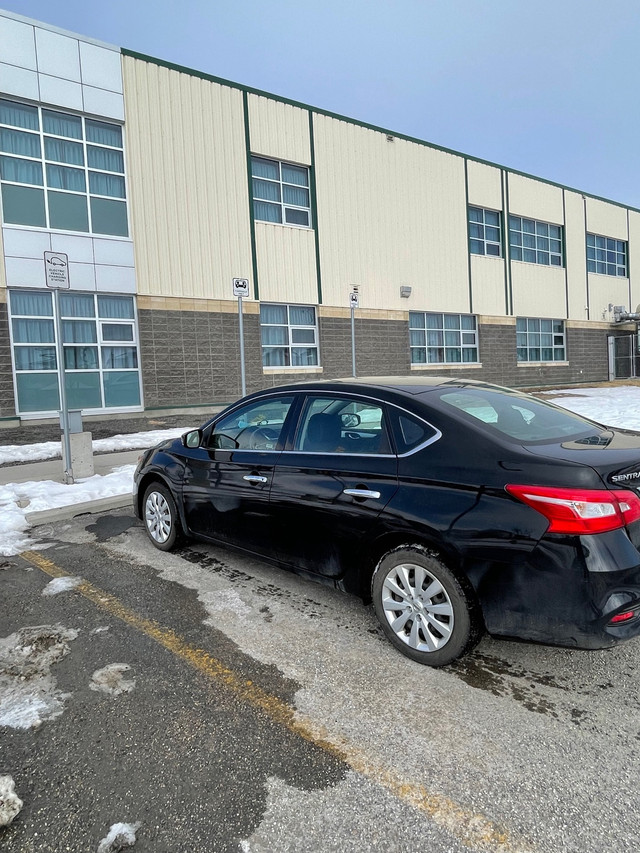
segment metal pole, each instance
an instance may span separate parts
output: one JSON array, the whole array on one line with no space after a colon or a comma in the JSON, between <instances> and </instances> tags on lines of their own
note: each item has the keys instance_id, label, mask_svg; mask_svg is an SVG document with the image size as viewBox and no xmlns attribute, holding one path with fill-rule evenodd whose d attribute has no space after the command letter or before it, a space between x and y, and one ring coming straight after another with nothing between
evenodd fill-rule
<instances>
[{"instance_id":1,"label":"metal pole","mask_svg":"<svg viewBox=\"0 0 640 853\"><path fill-rule=\"evenodd\" d=\"M242 297L238 297L238 308L239 330L240 352L241 380L241 394L244 398L246 394L245 358L244 345L243 316Z\"/></svg>"},{"instance_id":2,"label":"metal pole","mask_svg":"<svg viewBox=\"0 0 640 853\"><path fill-rule=\"evenodd\" d=\"M356 357L355 334L355 309L353 305L351 305L351 331L352 353L352 376L356 378Z\"/></svg>"},{"instance_id":3,"label":"metal pole","mask_svg":"<svg viewBox=\"0 0 640 853\"><path fill-rule=\"evenodd\" d=\"M60 411L63 433L63 437L66 460L65 458L64 480L65 484L73 484L74 482L71 458L71 450L69 416L67 402L65 378L64 352L62 334L62 329L59 304L59 293L58 289L53 289L54 305L54 313L56 328L58 365L61 411Z\"/></svg>"}]
</instances>

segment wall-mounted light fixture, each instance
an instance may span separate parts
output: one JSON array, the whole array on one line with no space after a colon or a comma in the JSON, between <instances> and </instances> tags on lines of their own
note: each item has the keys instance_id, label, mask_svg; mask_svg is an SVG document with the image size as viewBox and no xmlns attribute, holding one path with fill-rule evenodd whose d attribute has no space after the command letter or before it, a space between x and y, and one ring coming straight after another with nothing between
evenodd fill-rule
<instances>
[{"instance_id":1,"label":"wall-mounted light fixture","mask_svg":"<svg viewBox=\"0 0 640 853\"><path fill-rule=\"evenodd\" d=\"M401 286L400 289L400 296L404 298L409 298L411 294L412 290L412 286Z\"/></svg>"}]
</instances>

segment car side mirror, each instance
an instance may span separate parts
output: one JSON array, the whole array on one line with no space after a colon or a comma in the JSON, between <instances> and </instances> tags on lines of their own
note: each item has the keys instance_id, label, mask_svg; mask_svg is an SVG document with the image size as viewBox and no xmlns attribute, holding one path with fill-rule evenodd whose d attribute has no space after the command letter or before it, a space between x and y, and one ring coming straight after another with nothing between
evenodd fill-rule
<instances>
[{"instance_id":1,"label":"car side mirror","mask_svg":"<svg viewBox=\"0 0 640 853\"><path fill-rule=\"evenodd\" d=\"M188 432L182 435L181 439L184 446L188 448L196 448L200 447L202 440L202 432L199 428Z\"/></svg>"},{"instance_id":2,"label":"car side mirror","mask_svg":"<svg viewBox=\"0 0 640 853\"><path fill-rule=\"evenodd\" d=\"M359 426L361 422L361 418L359 414L353 413L344 413L340 415L342 423L343 428L350 429Z\"/></svg>"}]
</instances>

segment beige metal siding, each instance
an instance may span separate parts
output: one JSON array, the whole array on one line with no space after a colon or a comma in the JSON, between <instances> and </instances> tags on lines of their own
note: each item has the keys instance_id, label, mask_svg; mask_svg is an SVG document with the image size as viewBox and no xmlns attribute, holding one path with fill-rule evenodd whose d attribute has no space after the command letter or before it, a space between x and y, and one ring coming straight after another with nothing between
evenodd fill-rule
<instances>
[{"instance_id":1,"label":"beige metal siding","mask_svg":"<svg viewBox=\"0 0 640 853\"><path fill-rule=\"evenodd\" d=\"M313 230L260 222L255 222L257 266L261 301L269 301L318 304L315 245L315 235Z\"/></svg>"},{"instance_id":2,"label":"beige metal siding","mask_svg":"<svg viewBox=\"0 0 640 853\"><path fill-rule=\"evenodd\" d=\"M584 212L584 201L581 195L575 192L565 191L565 247L569 298L568 317L574 320L583 320L587 319L586 307L588 303L586 269L586 242Z\"/></svg>"},{"instance_id":3,"label":"beige metal siding","mask_svg":"<svg viewBox=\"0 0 640 853\"><path fill-rule=\"evenodd\" d=\"M252 278L248 185L242 95L238 90L125 56L123 62L126 121L125 127L130 215L134 240L138 290L142 294L216 299L232 297L231 282L233 277Z\"/></svg>"},{"instance_id":4,"label":"beige metal siding","mask_svg":"<svg viewBox=\"0 0 640 853\"><path fill-rule=\"evenodd\" d=\"M563 224L562 189L558 187L513 173L509 173L509 210L513 214L556 224Z\"/></svg>"},{"instance_id":5,"label":"beige metal siding","mask_svg":"<svg viewBox=\"0 0 640 853\"><path fill-rule=\"evenodd\" d=\"M513 313L518 316L556 318L561 319L566 318L565 273L564 269L551 268L542 265L519 262L512 262Z\"/></svg>"},{"instance_id":6,"label":"beige metal siding","mask_svg":"<svg viewBox=\"0 0 640 853\"><path fill-rule=\"evenodd\" d=\"M593 233L621 240L628 240L626 209L592 198L586 198L587 214L587 232Z\"/></svg>"},{"instance_id":7,"label":"beige metal siding","mask_svg":"<svg viewBox=\"0 0 640 853\"><path fill-rule=\"evenodd\" d=\"M467 311L469 303L466 216L463 158L395 138L391 142L385 134L325 116L314 115L314 125L318 218L323 300L328 305L346 306L351 285L360 286L360 306L369 309ZM402 285L413 287L410 299L399 297Z\"/></svg>"},{"instance_id":8,"label":"beige metal siding","mask_svg":"<svg viewBox=\"0 0 640 853\"><path fill-rule=\"evenodd\" d=\"M251 152L280 160L306 165L311 164L311 154L309 128L309 114L306 110L265 97L249 94L248 99Z\"/></svg>"},{"instance_id":9,"label":"beige metal siding","mask_svg":"<svg viewBox=\"0 0 640 853\"><path fill-rule=\"evenodd\" d=\"M588 277L589 295L589 320L601 320L610 317L608 305L625 305L627 309L631 311L629 291L629 279L621 277L589 273ZM585 242L587 232L605 236L624 241L628 241L627 214L626 209L606 202L591 198L586 198L586 217Z\"/></svg>"},{"instance_id":10,"label":"beige metal siding","mask_svg":"<svg viewBox=\"0 0 640 853\"><path fill-rule=\"evenodd\" d=\"M589 273L589 319L594 320L602 320L610 318L608 305L624 305L629 311L629 282L627 278Z\"/></svg>"},{"instance_id":11,"label":"beige metal siding","mask_svg":"<svg viewBox=\"0 0 640 853\"><path fill-rule=\"evenodd\" d=\"M469 203L473 205L498 210L502 210L501 169L470 160L467 165L468 173L468 191Z\"/></svg>"},{"instance_id":12,"label":"beige metal siding","mask_svg":"<svg viewBox=\"0 0 640 853\"><path fill-rule=\"evenodd\" d=\"M471 275L474 313L481 314L496 315L505 314L505 269L503 260L479 255L471 255Z\"/></svg>"},{"instance_id":13,"label":"beige metal siding","mask_svg":"<svg viewBox=\"0 0 640 853\"><path fill-rule=\"evenodd\" d=\"M635 311L636 307L640 304L640 213L633 211L629 211L629 259L628 259L631 287L631 311Z\"/></svg>"}]
</instances>

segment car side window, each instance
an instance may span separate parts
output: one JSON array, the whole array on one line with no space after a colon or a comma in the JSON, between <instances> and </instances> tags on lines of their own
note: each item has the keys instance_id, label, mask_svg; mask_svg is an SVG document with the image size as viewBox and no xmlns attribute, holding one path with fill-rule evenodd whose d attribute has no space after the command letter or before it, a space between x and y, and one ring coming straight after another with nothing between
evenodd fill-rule
<instances>
[{"instance_id":1,"label":"car side window","mask_svg":"<svg viewBox=\"0 0 640 853\"><path fill-rule=\"evenodd\" d=\"M235 410L215 424L209 439L209 447L214 449L267 450L277 450L284 423L294 398L289 396L258 400Z\"/></svg>"},{"instance_id":2,"label":"car side window","mask_svg":"<svg viewBox=\"0 0 640 853\"><path fill-rule=\"evenodd\" d=\"M399 455L407 453L440 435L438 430L421 419L392 407L391 412L391 419L396 447Z\"/></svg>"},{"instance_id":3,"label":"car side window","mask_svg":"<svg viewBox=\"0 0 640 853\"><path fill-rule=\"evenodd\" d=\"M320 453L390 454L391 450L382 406L372 401L359 400L343 397L311 396L307 399L294 443L294 450L305 452Z\"/></svg>"}]
</instances>

